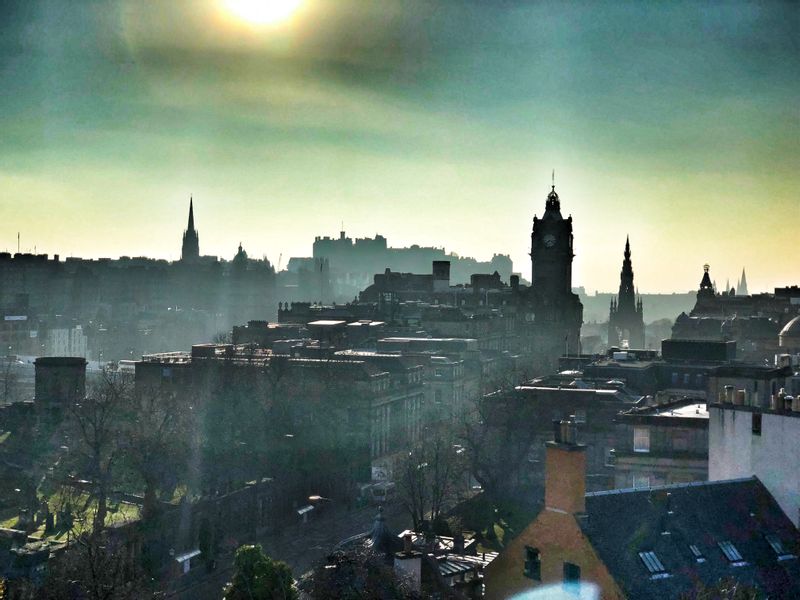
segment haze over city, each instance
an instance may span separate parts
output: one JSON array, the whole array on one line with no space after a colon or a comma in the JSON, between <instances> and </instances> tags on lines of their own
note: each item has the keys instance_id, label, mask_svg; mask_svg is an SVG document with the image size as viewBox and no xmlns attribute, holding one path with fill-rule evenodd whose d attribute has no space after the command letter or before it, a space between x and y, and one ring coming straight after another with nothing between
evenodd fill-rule
<instances>
[{"instance_id":1,"label":"haze over city","mask_svg":"<svg viewBox=\"0 0 800 600\"><path fill-rule=\"evenodd\" d=\"M194 196L203 252L231 259L240 240L252 257L308 256L315 235L338 235L341 223L351 236L385 235L392 246L433 245L488 261L493 252L508 253L527 279L530 223L549 190L552 168L565 215L573 214L576 242L573 284L606 291L616 289L625 235L631 234L638 287L646 293L695 290L705 262L720 285L746 267L751 291L768 291L797 275L792 227L785 227L787 216L800 216L800 147L798 13L791 3L628 3L591 10L582 3L318 0L289 3L274 15L248 11L247 3L212 1L66 3L28 0L4 2L1 8L0 70L4 84L0 99L0 249L15 251L19 231L23 250L88 257L138 255L176 259L190 193Z\"/></svg>"},{"instance_id":2,"label":"haze over city","mask_svg":"<svg viewBox=\"0 0 800 600\"><path fill-rule=\"evenodd\" d=\"M800 209L800 3L775 1L333 0L4 0L0 10L0 600L556 600L774 600L800 597L800 275L797 258Z\"/></svg>"}]
</instances>

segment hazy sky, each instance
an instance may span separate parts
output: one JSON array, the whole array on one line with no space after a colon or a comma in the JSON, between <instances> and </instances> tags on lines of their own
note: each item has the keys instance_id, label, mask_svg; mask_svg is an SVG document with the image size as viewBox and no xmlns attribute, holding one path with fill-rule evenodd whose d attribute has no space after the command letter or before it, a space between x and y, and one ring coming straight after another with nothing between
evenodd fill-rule
<instances>
[{"instance_id":1,"label":"hazy sky","mask_svg":"<svg viewBox=\"0 0 800 600\"><path fill-rule=\"evenodd\" d=\"M194 197L202 253L232 257L240 240L252 257L310 255L314 235L337 235L342 221L351 236L385 235L392 246L421 243L488 260L494 252L510 253L518 270L528 277L531 218L542 213L553 167L563 210L574 217L576 257L574 283L593 291L617 288L625 236L630 233L637 286L647 292L696 289L706 261L720 285L746 267L751 290L800 282L800 9L796 3L604 2L569 3L504 0L306 0L288 23L257 27L230 16L220 0L118 1L4 0L0 8L0 249L15 250L18 230L25 250L80 256L146 255L177 259L190 192Z\"/></svg>"}]
</instances>

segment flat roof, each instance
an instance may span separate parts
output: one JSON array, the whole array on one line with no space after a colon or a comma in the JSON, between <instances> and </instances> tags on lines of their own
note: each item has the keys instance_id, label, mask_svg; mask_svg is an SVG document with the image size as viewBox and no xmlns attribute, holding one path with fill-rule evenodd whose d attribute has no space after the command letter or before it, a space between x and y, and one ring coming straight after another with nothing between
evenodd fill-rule
<instances>
[{"instance_id":1,"label":"flat roof","mask_svg":"<svg viewBox=\"0 0 800 600\"><path fill-rule=\"evenodd\" d=\"M323 319L315 321L307 323L307 326L315 326L326 327L342 325L346 325L348 323L344 320L327 320Z\"/></svg>"},{"instance_id":2,"label":"flat roof","mask_svg":"<svg viewBox=\"0 0 800 600\"><path fill-rule=\"evenodd\" d=\"M702 402L673 407L665 407L654 412L652 416L665 417L676 417L687 418L708 419L709 415L706 403Z\"/></svg>"}]
</instances>

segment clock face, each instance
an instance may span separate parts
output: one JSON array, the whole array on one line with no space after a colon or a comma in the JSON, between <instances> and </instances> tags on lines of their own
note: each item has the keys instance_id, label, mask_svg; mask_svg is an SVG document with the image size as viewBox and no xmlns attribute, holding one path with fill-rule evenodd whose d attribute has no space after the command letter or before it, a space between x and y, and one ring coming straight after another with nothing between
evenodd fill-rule
<instances>
[{"instance_id":1,"label":"clock face","mask_svg":"<svg viewBox=\"0 0 800 600\"><path fill-rule=\"evenodd\" d=\"M551 234L548 234L544 236L543 241L545 246L549 248L553 247L555 244L556 240L555 236Z\"/></svg>"}]
</instances>

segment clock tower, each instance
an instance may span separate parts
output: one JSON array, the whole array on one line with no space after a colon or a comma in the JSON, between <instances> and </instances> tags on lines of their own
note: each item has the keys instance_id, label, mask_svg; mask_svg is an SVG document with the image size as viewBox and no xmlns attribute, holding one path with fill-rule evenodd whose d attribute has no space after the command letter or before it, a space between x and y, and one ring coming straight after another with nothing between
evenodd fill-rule
<instances>
[{"instance_id":1,"label":"clock tower","mask_svg":"<svg viewBox=\"0 0 800 600\"><path fill-rule=\"evenodd\" d=\"M541 219L534 215L531 241L532 281L530 302L533 313L533 349L541 364L551 369L556 367L558 357L564 354L580 354L580 335L583 307L577 295L572 292L572 264L574 256L573 247L572 217L563 218L560 209L560 200L553 184L546 201L545 211Z\"/></svg>"}]
</instances>

